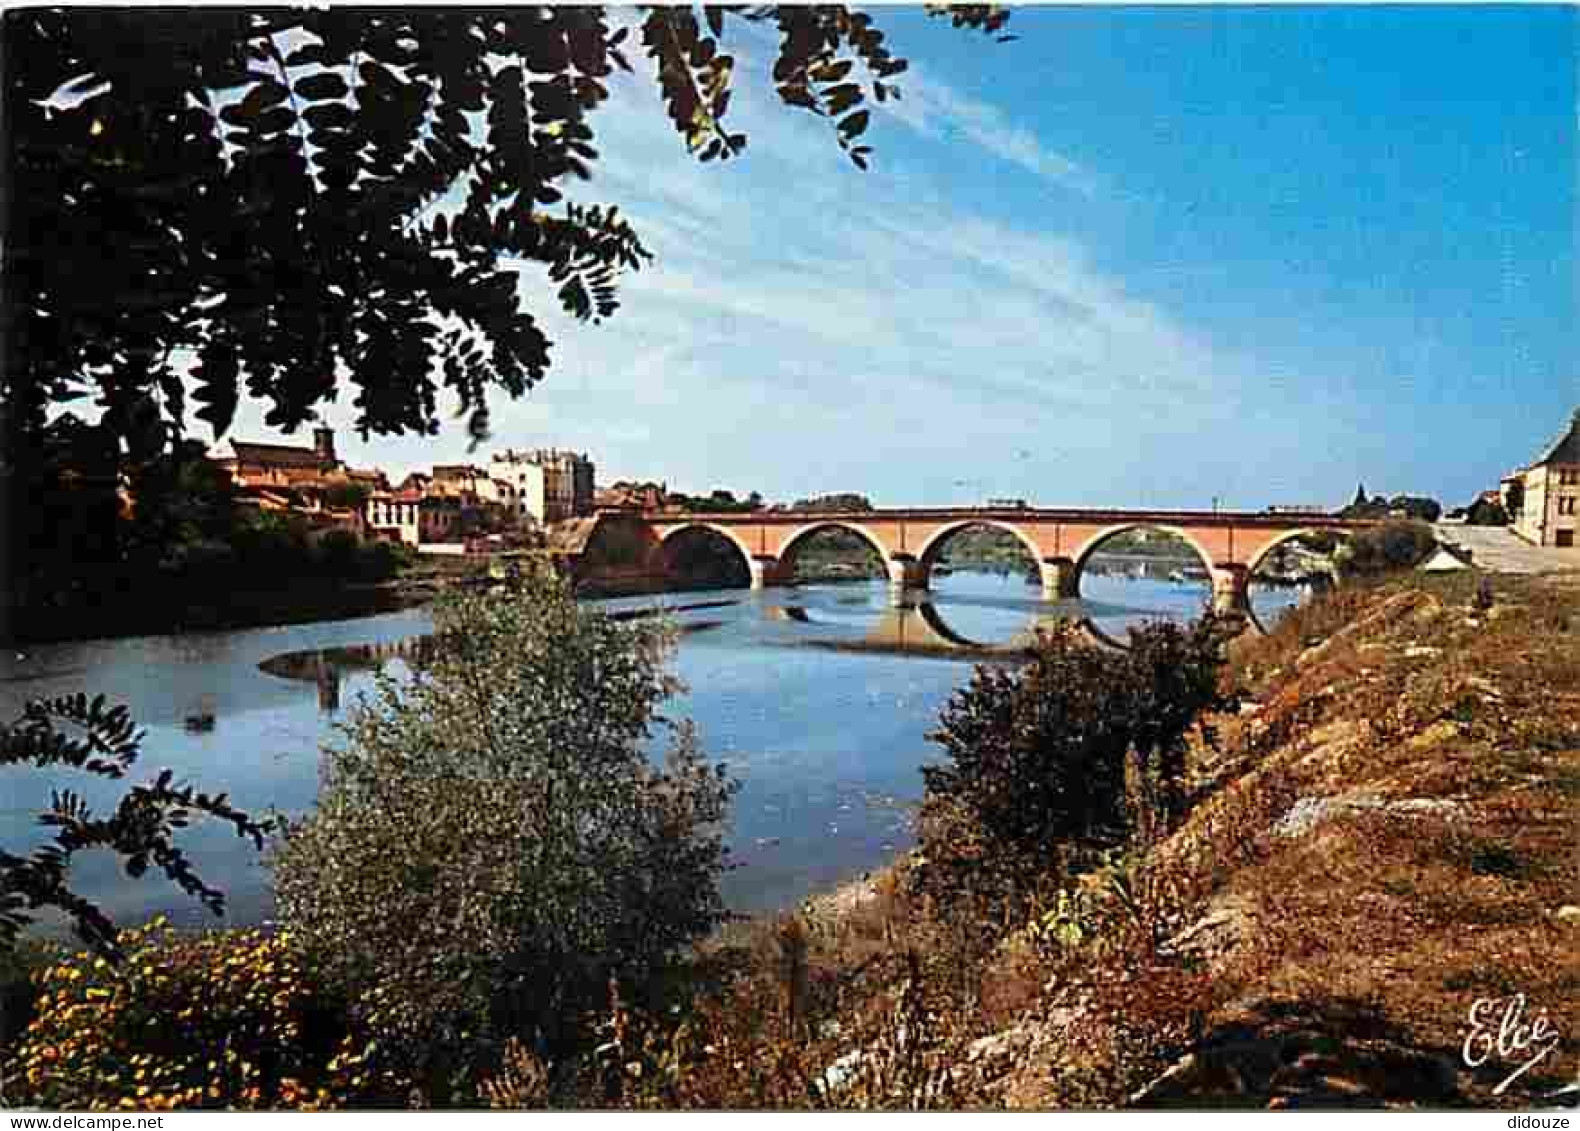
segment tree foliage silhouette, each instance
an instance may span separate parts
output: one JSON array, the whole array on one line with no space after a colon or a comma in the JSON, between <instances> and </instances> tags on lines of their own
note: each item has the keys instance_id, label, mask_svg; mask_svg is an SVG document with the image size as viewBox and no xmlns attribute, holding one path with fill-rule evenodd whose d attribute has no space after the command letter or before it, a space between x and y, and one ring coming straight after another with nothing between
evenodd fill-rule
<instances>
[{"instance_id":1,"label":"tree foliage silhouette","mask_svg":"<svg viewBox=\"0 0 1580 1131\"><path fill-rule=\"evenodd\" d=\"M195 355L197 418L224 434L243 394L268 403L267 424L291 430L349 386L362 433L436 432L439 389L455 395L475 437L486 435L489 391L519 396L546 374L550 342L517 295L521 268L544 269L570 315L594 323L617 310L616 278L651 257L617 208L567 200L567 183L587 178L598 158L592 121L615 69L627 69L629 26L617 27L603 6L513 9L18 10L6 14L4 135L7 152L4 365L15 439L41 427L51 404L95 392L110 427L134 457L160 447L185 416L182 358ZM721 46L729 21L771 25L781 38L771 77L781 100L830 119L835 143L865 168L866 100L898 96L890 80L906 68L867 15L841 6L737 8L649 7L638 12L637 39L653 62L669 119L689 150L705 161L741 154L748 139L726 125L736 62ZM1008 15L988 6L947 9L956 24L996 34Z\"/></svg>"}]
</instances>

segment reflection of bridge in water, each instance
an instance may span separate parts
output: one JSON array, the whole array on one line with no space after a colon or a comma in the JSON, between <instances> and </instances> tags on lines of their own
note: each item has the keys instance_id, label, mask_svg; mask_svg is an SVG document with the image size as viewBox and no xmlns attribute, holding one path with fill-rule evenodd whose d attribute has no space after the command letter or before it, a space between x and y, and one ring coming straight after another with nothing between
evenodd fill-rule
<instances>
[{"instance_id":1,"label":"reflection of bridge in water","mask_svg":"<svg viewBox=\"0 0 1580 1131\"><path fill-rule=\"evenodd\" d=\"M1005 640L979 641L953 627L940 605L923 592L895 594L886 607L876 610L871 624L858 636L797 641L797 645L839 651L924 655L962 659L1018 658L1037 645L1038 637L1062 629L1073 629L1079 638L1105 648L1122 647L1120 641L1097 626L1098 615L1133 616L1139 619L1165 619L1169 615L1161 610L1112 606L1093 606L1079 600L1035 603L966 601L959 604L1024 614L1024 623ZM834 625L834 621L824 619L816 608L803 605L770 605L764 610L769 619L813 625Z\"/></svg>"},{"instance_id":2,"label":"reflection of bridge in water","mask_svg":"<svg viewBox=\"0 0 1580 1131\"><path fill-rule=\"evenodd\" d=\"M862 641L888 650L945 654L1017 655L1035 646L1039 633L1048 633L1073 620L1089 633L1089 623L1079 615L1079 603L1067 602L1070 607L1063 615L1053 609L1033 614L1029 623L1005 641L987 643L970 639L951 628L934 602L920 601L913 603L900 602L884 610Z\"/></svg>"},{"instance_id":3,"label":"reflection of bridge in water","mask_svg":"<svg viewBox=\"0 0 1580 1131\"><path fill-rule=\"evenodd\" d=\"M371 673L380 670L388 660L397 659L414 666L422 663L430 653L433 636L420 635L387 642L291 652L269 658L258 664L260 670L280 678L317 684L320 710L339 711L341 682L346 675L362 672Z\"/></svg>"}]
</instances>

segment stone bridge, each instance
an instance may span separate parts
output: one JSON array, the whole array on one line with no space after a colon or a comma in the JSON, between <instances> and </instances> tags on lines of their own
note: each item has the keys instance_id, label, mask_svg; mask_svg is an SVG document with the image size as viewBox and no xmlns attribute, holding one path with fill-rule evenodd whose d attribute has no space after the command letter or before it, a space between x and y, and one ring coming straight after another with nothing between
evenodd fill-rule
<instances>
[{"instance_id":1,"label":"stone bridge","mask_svg":"<svg viewBox=\"0 0 1580 1131\"><path fill-rule=\"evenodd\" d=\"M895 588L925 590L949 540L963 530L982 526L1003 530L1019 541L1037 565L1046 597L1054 601L1078 597L1081 574L1100 543L1129 530L1160 530L1177 536L1194 550L1212 584L1215 608L1223 612L1247 612L1249 578L1274 548L1300 535L1320 531L1354 532L1376 523L1307 513L1109 510L979 507L975 508L917 508L828 513L775 511L737 513L601 512L594 526L617 522L633 528L661 563L671 540L689 530L708 530L728 540L740 553L754 588L785 583L792 578L796 554L812 535L835 528L861 537L884 563Z\"/></svg>"}]
</instances>

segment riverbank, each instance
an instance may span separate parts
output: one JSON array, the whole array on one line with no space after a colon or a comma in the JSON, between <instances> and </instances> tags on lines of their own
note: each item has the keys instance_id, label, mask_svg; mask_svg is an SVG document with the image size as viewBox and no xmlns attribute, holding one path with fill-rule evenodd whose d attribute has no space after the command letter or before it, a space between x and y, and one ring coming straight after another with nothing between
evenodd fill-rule
<instances>
[{"instance_id":1,"label":"riverbank","mask_svg":"<svg viewBox=\"0 0 1580 1131\"><path fill-rule=\"evenodd\" d=\"M69 610L52 611L47 617L33 616L26 627L10 637L18 647L143 636L222 631L368 617L421 605L432 597L420 587L391 582L363 585L322 586L315 582L304 581L286 588L238 591L226 594L223 605L203 600L165 608L117 591L86 596Z\"/></svg>"},{"instance_id":2,"label":"riverbank","mask_svg":"<svg viewBox=\"0 0 1580 1131\"><path fill-rule=\"evenodd\" d=\"M33 613L16 624L10 637L22 646L200 632L226 631L368 617L424 606L447 588L488 575L490 558L423 558L388 581L370 582L338 581L315 576L286 577L275 586L228 589L219 595L170 593L162 596L109 584L82 592L70 607Z\"/></svg>"},{"instance_id":3,"label":"riverbank","mask_svg":"<svg viewBox=\"0 0 1580 1131\"><path fill-rule=\"evenodd\" d=\"M1210 719L1218 740L1190 750L1190 812L1172 834L1079 877L1049 877L1060 893L1026 923L970 923L927 902L919 855L805 903L798 913L739 926L719 946L743 972L700 1015L736 1056L779 1064L715 1095L726 1107L750 1104L748 1088L789 1097L797 1073L828 1106L1523 1108L1572 1083L1580 1069L1580 927L1572 817L1580 783L1580 574L1543 579L1494 579L1490 607L1474 576L1421 577L1338 591L1289 616L1270 637L1236 643L1230 675L1246 697L1239 711ZM1527 1027L1545 1016L1552 1051L1521 1073L1535 1051L1497 1046L1499 1022L1513 1008ZM754 1017L763 1034L749 1037L733 1017Z\"/></svg>"}]
</instances>

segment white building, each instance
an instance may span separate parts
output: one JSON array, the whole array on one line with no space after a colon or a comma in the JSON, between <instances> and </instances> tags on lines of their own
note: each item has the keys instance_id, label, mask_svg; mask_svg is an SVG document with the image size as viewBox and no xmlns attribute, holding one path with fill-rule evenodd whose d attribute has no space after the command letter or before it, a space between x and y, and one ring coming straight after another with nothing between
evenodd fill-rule
<instances>
[{"instance_id":1,"label":"white building","mask_svg":"<svg viewBox=\"0 0 1580 1131\"><path fill-rule=\"evenodd\" d=\"M1535 462L1503 479L1500 494L1511 521L1511 530L1533 545L1580 549L1580 409L1576 409L1565 432L1554 441Z\"/></svg>"},{"instance_id":2,"label":"white building","mask_svg":"<svg viewBox=\"0 0 1580 1131\"><path fill-rule=\"evenodd\" d=\"M398 491L378 491L370 494L364 505L364 517L371 536L378 540L397 541L414 547L419 544L421 536L420 513L422 495L412 488Z\"/></svg>"},{"instance_id":3,"label":"white building","mask_svg":"<svg viewBox=\"0 0 1580 1131\"><path fill-rule=\"evenodd\" d=\"M590 513L593 509L594 465L585 454L553 449L539 449L531 452L507 451L493 455L492 476L513 488L518 512L541 524L555 522Z\"/></svg>"}]
</instances>

